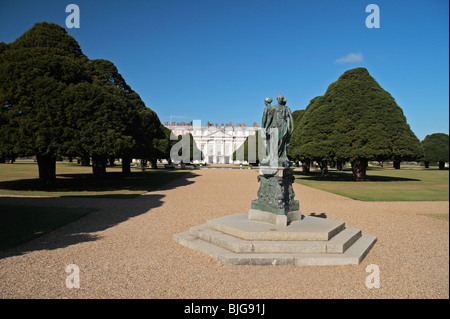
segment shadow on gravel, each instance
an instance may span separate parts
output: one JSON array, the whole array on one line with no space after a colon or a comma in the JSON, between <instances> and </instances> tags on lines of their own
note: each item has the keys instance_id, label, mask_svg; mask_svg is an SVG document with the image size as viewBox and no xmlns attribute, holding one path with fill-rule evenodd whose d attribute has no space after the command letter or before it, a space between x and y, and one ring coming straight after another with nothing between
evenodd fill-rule
<instances>
[{"instance_id":1,"label":"shadow on gravel","mask_svg":"<svg viewBox=\"0 0 450 319\"><path fill-rule=\"evenodd\" d=\"M24 197L0 197L0 205L10 205L40 207L56 207L75 208L80 207L92 209L94 211L79 219L24 243L8 249L0 251L0 259L24 254L33 251L58 249L85 242L89 242L100 240L101 236L96 233L115 226L129 219L151 211L153 209L159 207L164 203L163 199L165 195L148 193L131 199L70 197L40 197L36 198ZM157 191L176 189L194 183L193 179L198 175L192 173L188 173L175 180L170 182L158 188Z\"/></svg>"},{"instance_id":2,"label":"shadow on gravel","mask_svg":"<svg viewBox=\"0 0 450 319\"><path fill-rule=\"evenodd\" d=\"M313 212L308 215L314 217L322 218L326 219L327 217L326 213L322 213L318 214Z\"/></svg>"}]
</instances>

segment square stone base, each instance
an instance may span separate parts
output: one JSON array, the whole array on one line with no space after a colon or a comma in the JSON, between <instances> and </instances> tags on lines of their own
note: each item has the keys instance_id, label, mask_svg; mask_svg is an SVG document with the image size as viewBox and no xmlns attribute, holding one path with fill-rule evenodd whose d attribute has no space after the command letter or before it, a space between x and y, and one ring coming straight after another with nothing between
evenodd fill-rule
<instances>
[{"instance_id":1,"label":"square stone base","mask_svg":"<svg viewBox=\"0 0 450 319\"><path fill-rule=\"evenodd\" d=\"M269 223L273 224L277 226L287 226L293 221L302 219L301 211L293 211L286 214L275 214L270 212L254 209L250 209L248 215L248 219L251 220L260 221Z\"/></svg>"}]
</instances>

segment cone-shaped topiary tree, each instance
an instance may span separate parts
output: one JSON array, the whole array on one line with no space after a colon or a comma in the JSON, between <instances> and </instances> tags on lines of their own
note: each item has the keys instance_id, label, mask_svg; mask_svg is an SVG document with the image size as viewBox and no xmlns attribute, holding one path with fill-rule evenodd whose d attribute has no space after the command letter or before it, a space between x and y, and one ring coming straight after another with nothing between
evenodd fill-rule
<instances>
[{"instance_id":1,"label":"cone-shaped topiary tree","mask_svg":"<svg viewBox=\"0 0 450 319\"><path fill-rule=\"evenodd\" d=\"M85 81L89 81L89 74L87 70L88 59L82 52L77 42L67 33L65 29L57 25L43 22L35 25L12 43L2 45L0 56L0 88L1 122L0 151L15 155L36 156L39 168L39 178L43 183L48 185L53 183L55 179L55 173L56 157L64 154L65 140L65 106L64 101L66 90L71 85Z\"/></svg>"},{"instance_id":2,"label":"cone-shaped topiary tree","mask_svg":"<svg viewBox=\"0 0 450 319\"><path fill-rule=\"evenodd\" d=\"M89 60L82 52L76 40L68 34L64 28L55 24L43 22L36 24L11 44L0 43L0 159L7 157L36 155L38 163L40 180L47 184L53 184L55 178L56 158L63 155L81 156L87 163L92 156L93 174L100 177L106 174L107 157L120 157L130 159L145 150L154 151L153 138L165 137L157 115L145 105L137 93L129 87L112 62L105 60ZM129 161L123 165L123 169L129 168Z\"/></svg>"},{"instance_id":3,"label":"cone-shaped topiary tree","mask_svg":"<svg viewBox=\"0 0 450 319\"><path fill-rule=\"evenodd\" d=\"M312 99L300 121L296 126L292 137L291 152L299 158L322 162L322 167L326 167L326 162L330 161L341 162L351 162L355 179L359 181L366 179L366 170L369 160L384 160L391 159L395 161L416 159L423 157L423 152L420 142L411 130L401 109L396 103L393 97L378 84L365 68L357 68L345 72L338 80L330 85L324 95Z\"/></svg>"},{"instance_id":4,"label":"cone-shaped topiary tree","mask_svg":"<svg viewBox=\"0 0 450 319\"><path fill-rule=\"evenodd\" d=\"M434 133L436 134L427 135L423 141L421 142L423 146L424 152L424 157L425 167L428 168L430 162L438 162L441 170L445 169L445 162L449 162L449 135L442 133Z\"/></svg>"}]
</instances>

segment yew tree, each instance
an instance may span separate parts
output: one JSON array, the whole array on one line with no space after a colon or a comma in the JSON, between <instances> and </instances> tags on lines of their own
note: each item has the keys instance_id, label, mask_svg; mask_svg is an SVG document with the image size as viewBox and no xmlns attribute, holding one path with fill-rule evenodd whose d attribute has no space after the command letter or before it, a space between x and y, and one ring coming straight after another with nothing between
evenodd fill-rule
<instances>
[{"instance_id":1,"label":"yew tree","mask_svg":"<svg viewBox=\"0 0 450 319\"><path fill-rule=\"evenodd\" d=\"M449 162L449 135L444 133L433 133L435 134L427 135L425 138L421 143L422 143L424 151L424 157L425 167L428 168L430 162L439 162L439 169L441 170L445 169L445 162Z\"/></svg>"},{"instance_id":2,"label":"yew tree","mask_svg":"<svg viewBox=\"0 0 450 319\"><path fill-rule=\"evenodd\" d=\"M358 68L346 71L338 80L330 85L324 95L312 99L306 109L304 114L294 130L291 143L295 149L290 151L300 158L325 163L330 161L339 162L351 162L354 176L357 181L366 180L366 171L369 160L391 160L398 161L420 159L423 155L423 150L420 142L410 128L401 108L397 104L394 98L378 84L365 68Z\"/></svg>"},{"instance_id":3,"label":"yew tree","mask_svg":"<svg viewBox=\"0 0 450 319\"><path fill-rule=\"evenodd\" d=\"M143 149L153 150L153 139L163 135L160 122L156 114L146 106L137 93L131 89L112 62L102 59L90 60L84 55L75 39L66 33L65 29L55 24L42 22L36 24L11 44L0 43L0 158L20 156L36 156L39 168L39 178L46 184L52 184L55 180L56 158L60 156L79 156L83 159L92 158L93 174L100 177L105 176L107 159L111 157L122 157L124 171L129 173L129 164L132 157L137 158Z\"/></svg>"},{"instance_id":4,"label":"yew tree","mask_svg":"<svg viewBox=\"0 0 450 319\"><path fill-rule=\"evenodd\" d=\"M36 156L39 169L39 178L44 184L51 185L55 179L56 158L66 152L65 129L65 109L64 98L68 87L81 82L89 80L86 64L88 60L81 50L77 42L59 25L42 22L35 25L12 43L6 44L2 43L0 51L0 100L1 112L0 119L1 123L0 146L0 156Z\"/></svg>"}]
</instances>

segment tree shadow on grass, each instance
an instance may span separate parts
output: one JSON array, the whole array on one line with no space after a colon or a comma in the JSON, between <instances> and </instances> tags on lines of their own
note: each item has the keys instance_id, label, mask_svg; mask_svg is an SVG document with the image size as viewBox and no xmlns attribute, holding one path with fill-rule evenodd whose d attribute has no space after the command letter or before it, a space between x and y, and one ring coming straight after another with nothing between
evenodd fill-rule
<instances>
[{"instance_id":1,"label":"tree shadow on grass","mask_svg":"<svg viewBox=\"0 0 450 319\"><path fill-rule=\"evenodd\" d=\"M321 172L311 172L306 174L302 172L293 172L297 179L308 181L318 181L341 182L355 182L355 180L351 172L352 171L345 171L337 172L330 171L326 176L321 176ZM372 175L370 169L367 172L367 181L372 182L388 182L411 181L420 181L419 179L393 176Z\"/></svg>"},{"instance_id":2,"label":"tree shadow on grass","mask_svg":"<svg viewBox=\"0 0 450 319\"><path fill-rule=\"evenodd\" d=\"M134 172L129 175L124 176L121 172L109 172L105 178L94 178L92 174L58 174L55 184L51 187L41 184L38 179L24 179L0 182L0 188L5 190L30 193L26 195L33 195L33 191L38 195L47 195L75 197L85 197L125 199L136 197L143 193L148 192L163 187L169 190L172 182L181 178L186 185L193 183L189 178L197 176L195 173L183 171L161 171Z\"/></svg>"},{"instance_id":3,"label":"tree shadow on grass","mask_svg":"<svg viewBox=\"0 0 450 319\"><path fill-rule=\"evenodd\" d=\"M85 242L92 242L101 239L101 235L96 233L115 226L129 219L151 211L153 209L159 207L163 204L164 195L155 193L148 193L133 199L129 199L70 197L40 197L36 198L26 197L0 197L0 205L15 205L19 206L44 207L88 208L93 211L87 215L65 225L30 241L8 249L0 251L0 259L23 254L29 252L43 250L52 250L66 247ZM158 188L158 190L167 190L185 186L195 182L190 179L195 178L196 174L188 173L177 179L168 183L163 186Z\"/></svg>"}]
</instances>

